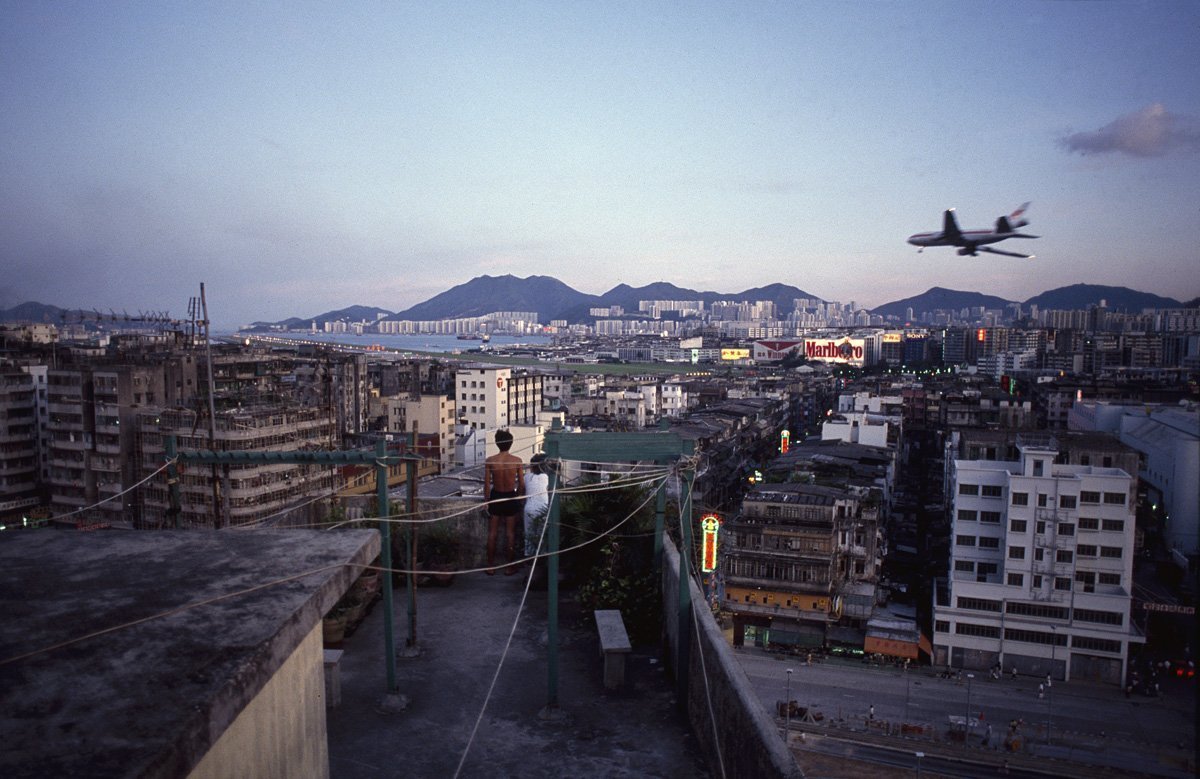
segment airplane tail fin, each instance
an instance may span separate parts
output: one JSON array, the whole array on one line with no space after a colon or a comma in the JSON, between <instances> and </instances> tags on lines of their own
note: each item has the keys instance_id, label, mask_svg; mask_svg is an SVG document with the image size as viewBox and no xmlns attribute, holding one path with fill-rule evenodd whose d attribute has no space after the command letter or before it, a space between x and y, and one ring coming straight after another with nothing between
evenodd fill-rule
<instances>
[{"instance_id":1,"label":"airplane tail fin","mask_svg":"<svg viewBox=\"0 0 1200 779\"><path fill-rule=\"evenodd\" d=\"M1029 224L1028 220L1024 219L1024 214L1031 202L1025 202L1017 209L1009 215L1007 219L1013 229L1020 228Z\"/></svg>"},{"instance_id":2,"label":"airplane tail fin","mask_svg":"<svg viewBox=\"0 0 1200 779\"><path fill-rule=\"evenodd\" d=\"M1024 219L1023 216L1030 203L1026 202L1008 216L1002 216L998 218L995 224L995 231L998 233L1010 233L1021 227L1029 224L1028 220Z\"/></svg>"}]
</instances>

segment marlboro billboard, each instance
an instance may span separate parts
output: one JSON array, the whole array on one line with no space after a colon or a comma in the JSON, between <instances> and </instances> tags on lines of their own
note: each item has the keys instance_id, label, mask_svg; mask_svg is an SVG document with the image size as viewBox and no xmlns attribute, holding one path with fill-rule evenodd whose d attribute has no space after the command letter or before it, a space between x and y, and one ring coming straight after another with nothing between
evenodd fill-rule
<instances>
[{"instance_id":1,"label":"marlboro billboard","mask_svg":"<svg viewBox=\"0 0 1200 779\"><path fill-rule=\"evenodd\" d=\"M804 343L804 355L809 360L813 360L862 366L864 362L864 340L846 337L839 339L806 339Z\"/></svg>"}]
</instances>

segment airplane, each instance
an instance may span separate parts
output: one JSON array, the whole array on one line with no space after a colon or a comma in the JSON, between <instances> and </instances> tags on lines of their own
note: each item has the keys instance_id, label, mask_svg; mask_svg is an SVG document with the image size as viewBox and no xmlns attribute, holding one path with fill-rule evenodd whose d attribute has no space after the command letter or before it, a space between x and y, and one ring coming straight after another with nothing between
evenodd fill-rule
<instances>
[{"instance_id":1,"label":"airplane","mask_svg":"<svg viewBox=\"0 0 1200 779\"><path fill-rule=\"evenodd\" d=\"M944 211L943 228L940 232L930 232L914 234L907 239L907 243L917 246L920 253L926 247L949 246L960 247L956 253L961 256L977 256L978 251L1033 260L1034 256L990 248L984 245L994 243L1011 238L1037 238L1037 236L1017 232L1017 229L1029 223L1022 216L1030 204L1026 202L1008 216L1001 216L996 221L994 229L960 231L954 215L954 208Z\"/></svg>"}]
</instances>

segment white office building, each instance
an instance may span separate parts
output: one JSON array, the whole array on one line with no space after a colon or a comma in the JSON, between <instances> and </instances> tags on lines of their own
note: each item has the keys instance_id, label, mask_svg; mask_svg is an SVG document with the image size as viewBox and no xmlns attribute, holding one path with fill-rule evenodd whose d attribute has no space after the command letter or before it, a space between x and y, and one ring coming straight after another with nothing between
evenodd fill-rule
<instances>
[{"instance_id":1,"label":"white office building","mask_svg":"<svg viewBox=\"0 0 1200 779\"><path fill-rule=\"evenodd\" d=\"M1145 642L1130 622L1137 480L1122 469L1054 463L1059 453L1053 437L1018 436L1019 461L955 460L952 487L953 530L949 590L935 595L934 661L937 665L985 671L999 663L1004 670L1065 680L1080 678L1123 684L1130 645Z\"/></svg>"}]
</instances>

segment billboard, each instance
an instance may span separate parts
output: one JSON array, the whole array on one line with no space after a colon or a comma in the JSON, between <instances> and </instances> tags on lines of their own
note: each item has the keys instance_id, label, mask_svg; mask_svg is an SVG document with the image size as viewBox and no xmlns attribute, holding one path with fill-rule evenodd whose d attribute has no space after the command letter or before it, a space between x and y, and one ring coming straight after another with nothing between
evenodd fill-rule
<instances>
[{"instance_id":1,"label":"billboard","mask_svg":"<svg viewBox=\"0 0 1200 779\"><path fill-rule=\"evenodd\" d=\"M865 343L863 339L845 337L840 339L806 339L804 343L804 354L807 359L835 363L848 364L861 367L864 363Z\"/></svg>"},{"instance_id":2,"label":"billboard","mask_svg":"<svg viewBox=\"0 0 1200 779\"><path fill-rule=\"evenodd\" d=\"M800 339L787 339L783 340L769 340L757 341L753 343L753 358L757 362L782 361L788 354L798 351L802 352L804 342Z\"/></svg>"},{"instance_id":3,"label":"billboard","mask_svg":"<svg viewBox=\"0 0 1200 779\"><path fill-rule=\"evenodd\" d=\"M750 358L751 354L751 350L744 348L721 348L721 360L726 361L746 360Z\"/></svg>"}]
</instances>

